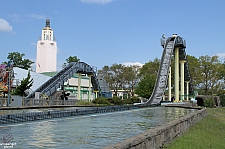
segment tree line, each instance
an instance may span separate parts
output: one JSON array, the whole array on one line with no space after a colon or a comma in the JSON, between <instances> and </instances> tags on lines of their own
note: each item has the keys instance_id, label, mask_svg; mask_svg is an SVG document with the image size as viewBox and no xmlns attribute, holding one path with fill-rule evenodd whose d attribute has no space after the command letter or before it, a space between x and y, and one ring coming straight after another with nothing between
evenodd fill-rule
<instances>
[{"instance_id":1,"label":"tree line","mask_svg":"<svg viewBox=\"0 0 225 149\"><path fill-rule=\"evenodd\" d=\"M115 63L110 66L105 66L100 70L98 70L98 75L102 76L108 84L111 90L115 90L114 91L116 95L119 89L123 89L132 96L136 94L141 97L146 98L150 97L154 88L155 83L160 63L160 59L156 58L153 60L151 60L143 65L142 67L138 65L133 65L127 66L120 64ZM191 79L194 90L198 90L199 94L206 95L224 95L225 81L225 62L219 61L218 56L209 56L207 55L198 57L187 55L187 59L189 71L190 71ZM7 59L14 62L13 66L28 70L34 62L28 59L22 58L26 55L24 53L14 52L9 53ZM75 56L71 56L66 59L66 63L62 64L65 65L71 62L77 62L81 61ZM173 86L174 77L173 73L174 69L173 58L171 63L172 71L172 84ZM1 62L6 64L9 62Z\"/></svg>"},{"instance_id":2,"label":"tree line","mask_svg":"<svg viewBox=\"0 0 225 149\"><path fill-rule=\"evenodd\" d=\"M136 65L130 66L126 66L122 64L112 64L112 66L105 66L100 70L98 72L99 75L103 76L103 77L109 85L110 89L114 90L115 94L117 94L118 89L122 89L129 93L132 97L135 93L136 94L141 97L145 98L149 98L153 91L158 71L160 63L160 59L156 58L153 60L146 63L141 67ZM197 58L191 55L187 55L187 59L189 71L191 76L191 80L194 90L197 90L199 94L206 95L224 95L225 79L225 62L219 61L218 56L201 56ZM174 74L173 76L174 68L173 58L171 63L172 75L172 86L173 88Z\"/></svg>"}]
</instances>

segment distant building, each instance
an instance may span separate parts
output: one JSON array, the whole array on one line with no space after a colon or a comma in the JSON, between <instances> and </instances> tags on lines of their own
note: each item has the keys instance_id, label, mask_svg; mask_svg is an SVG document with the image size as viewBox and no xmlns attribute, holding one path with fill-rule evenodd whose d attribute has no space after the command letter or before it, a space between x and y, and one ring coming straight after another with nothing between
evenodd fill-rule
<instances>
[{"instance_id":1,"label":"distant building","mask_svg":"<svg viewBox=\"0 0 225 149\"><path fill-rule=\"evenodd\" d=\"M37 89L43 84L56 74L58 73L56 72L52 72L38 73L30 71L31 78L34 80L33 84L29 91L27 91L27 93L31 93L35 91ZM65 91L69 91L70 93L70 99L77 99L78 93L78 75L76 74L74 74L74 76L65 82L64 83L64 87ZM90 84L91 86L90 90L91 90L90 98L88 97L89 89L89 77L85 75L82 75L81 78L81 94L80 96L82 100L92 100L96 98L94 92L93 94L92 84ZM22 80L26 78L29 70L22 69L17 67L15 67L13 68L14 72L14 78L12 84L12 89L14 89L20 85ZM59 91L62 89L60 88L57 90Z\"/></svg>"},{"instance_id":2,"label":"distant building","mask_svg":"<svg viewBox=\"0 0 225 149\"><path fill-rule=\"evenodd\" d=\"M57 63L57 43L54 38L53 34L53 30L50 27L50 20L48 19L46 19L46 24L45 28L42 29L42 35L38 42L37 43L36 63L36 71L37 73L50 72L54 72L56 71Z\"/></svg>"},{"instance_id":3,"label":"distant building","mask_svg":"<svg viewBox=\"0 0 225 149\"><path fill-rule=\"evenodd\" d=\"M83 74L81 77L81 85L80 96L81 100L87 100L92 100L96 98L94 93L93 90L92 84L90 82L90 91L91 91L90 95L90 99L89 98L88 96L89 92L89 77L87 75ZM74 74L72 77L65 82L64 83L64 89L65 91L69 91L70 93L70 97L68 98L73 99L77 99L78 95L78 74ZM57 72L46 72L41 74L44 74L42 75L50 76L50 77L54 76Z\"/></svg>"},{"instance_id":4,"label":"distant building","mask_svg":"<svg viewBox=\"0 0 225 149\"><path fill-rule=\"evenodd\" d=\"M29 93L30 91L30 93L34 91L44 83L52 77L48 76L34 72L30 71L31 78L32 78L34 82L33 83L32 88L31 86ZM15 67L13 68L14 72L14 77L12 85L13 89L14 88L18 87L20 85L21 81L27 77L28 73L29 70L22 69L22 68Z\"/></svg>"},{"instance_id":5,"label":"distant building","mask_svg":"<svg viewBox=\"0 0 225 149\"><path fill-rule=\"evenodd\" d=\"M119 89L121 90L117 90L117 95L115 91L116 90L111 90L113 96L116 97L120 97L122 99L127 99L131 97L131 96L128 92L127 90Z\"/></svg>"}]
</instances>

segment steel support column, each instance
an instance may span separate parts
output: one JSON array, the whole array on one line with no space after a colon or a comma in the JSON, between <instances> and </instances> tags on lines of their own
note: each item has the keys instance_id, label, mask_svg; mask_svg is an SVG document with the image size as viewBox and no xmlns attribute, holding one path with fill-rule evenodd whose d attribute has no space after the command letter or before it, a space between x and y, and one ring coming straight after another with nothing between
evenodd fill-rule
<instances>
[{"instance_id":1,"label":"steel support column","mask_svg":"<svg viewBox=\"0 0 225 149\"><path fill-rule=\"evenodd\" d=\"M8 95L7 103L7 107L11 106L10 105L10 74L11 76L10 71L8 71L8 93L7 97Z\"/></svg>"},{"instance_id":2,"label":"steel support column","mask_svg":"<svg viewBox=\"0 0 225 149\"><path fill-rule=\"evenodd\" d=\"M188 101L189 99L189 82L191 81L186 81L186 97Z\"/></svg>"},{"instance_id":3,"label":"steel support column","mask_svg":"<svg viewBox=\"0 0 225 149\"><path fill-rule=\"evenodd\" d=\"M88 101L91 101L90 97L91 89L91 76L93 75L88 75L89 79L89 83L88 96Z\"/></svg>"},{"instance_id":4,"label":"steel support column","mask_svg":"<svg viewBox=\"0 0 225 149\"><path fill-rule=\"evenodd\" d=\"M94 91L95 93L95 98L98 98L98 91Z\"/></svg>"},{"instance_id":5,"label":"steel support column","mask_svg":"<svg viewBox=\"0 0 225 149\"><path fill-rule=\"evenodd\" d=\"M175 81L174 79L175 85L175 91L174 89L175 93L175 98L174 102L179 102L179 47L175 47L174 51L175 61Z\"/></svg>"},{"instance_id":6,"label":"steel support column","mask_svg":"<svg viewBox=\"0 0 225 149\"><path fill-rule=\"evenodd\" d=\"M170 66L169 71L168 84L168 100L171 101L171 68Z\"/></svg>"},{"instance_id":7,"label":"steel support column","mask_svg":"<svg viewBox=\"0 0 225 149\"><path fill-rule=\"evenodd\" d=\"M180 60L181 70L180 69L181 74L180 72L181 76L181 79L180 84L181 82L180 86L181 84L181 100L180 98L181 102L184 98L184 83L185 85L184 78L184 63L187 61L185 60Z\"/></svg>"},{"instance_id":8,"label":"steel support column","mask_svg":"<svg viewBox=\"0 0 225 149\"><path fill-rule=\"evenodd\" d=\"M82 99L80 98L81 92L81 73L78 73L78 100Z\"/></svg>"}]
</instances>

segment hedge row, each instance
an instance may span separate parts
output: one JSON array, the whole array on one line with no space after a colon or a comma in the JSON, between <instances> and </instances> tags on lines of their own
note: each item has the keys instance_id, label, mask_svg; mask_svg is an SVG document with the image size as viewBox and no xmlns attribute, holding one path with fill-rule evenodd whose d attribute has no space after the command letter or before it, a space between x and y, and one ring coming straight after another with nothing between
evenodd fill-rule
<instances>
[{"instance_id":1,"label":"hedge row","mask_svg":"<svg viewBox=\"0 0 225 149\"><path fill-rule=\"evenodd\" d=\"M118 105L131 104L140 102L140 99L136 97L134 97L127 99L122 100L121 98L117 97L108 98L100 97L101 98L97 98L92 101L94 104L98 104L109 105Z\"/></svg>"}]
</instances>

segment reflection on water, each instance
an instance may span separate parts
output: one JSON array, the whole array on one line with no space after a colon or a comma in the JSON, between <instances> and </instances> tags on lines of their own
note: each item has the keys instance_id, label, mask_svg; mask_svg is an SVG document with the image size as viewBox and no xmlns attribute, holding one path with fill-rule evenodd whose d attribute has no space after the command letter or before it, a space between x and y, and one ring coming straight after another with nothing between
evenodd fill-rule
<instances>
[{"instance_id":1,"label":"reflection on water","mask_svg":"<svg viewBox=\"0 0 225 149\"><path fill-rule=\"evenodd\" d=\"M105 113L93 115L79 116L38 121L34 121L30 122L5 125L0 127L0 135L4 135L4 133L11 133L14 139L13 141L17 143L16 148L23 148L27 149L34 148L60 148L92 149L96 148L97 149L105 147L105 146L119 142L127 138L145 131L145 130L150 129L163 124L174 119L181 117L193 111L194 110L180 108L158 107L152 108L146 108L127 111L123 111L110 113Z\"/></svg>"},{"instance_id":2,"label":"reflection on water","mask_svg":"<svg viewBox=\"0 0 225 149\"><path fill-rule=\"evenodd\" d=\"M56 146L54 142L53 144L53 139L55 134L51 132L54 132L55 127L54 126L56 123L49 121L45 121L41 123L38 123L34 124L34 126L29 129L31 129L30 131L32 132L31 136L33 139L33 141L29 141L28 143L33 146L38 147L44 147L45 144L48 144L49 147L53 147Z\"/></svg>"}]
</instances>

